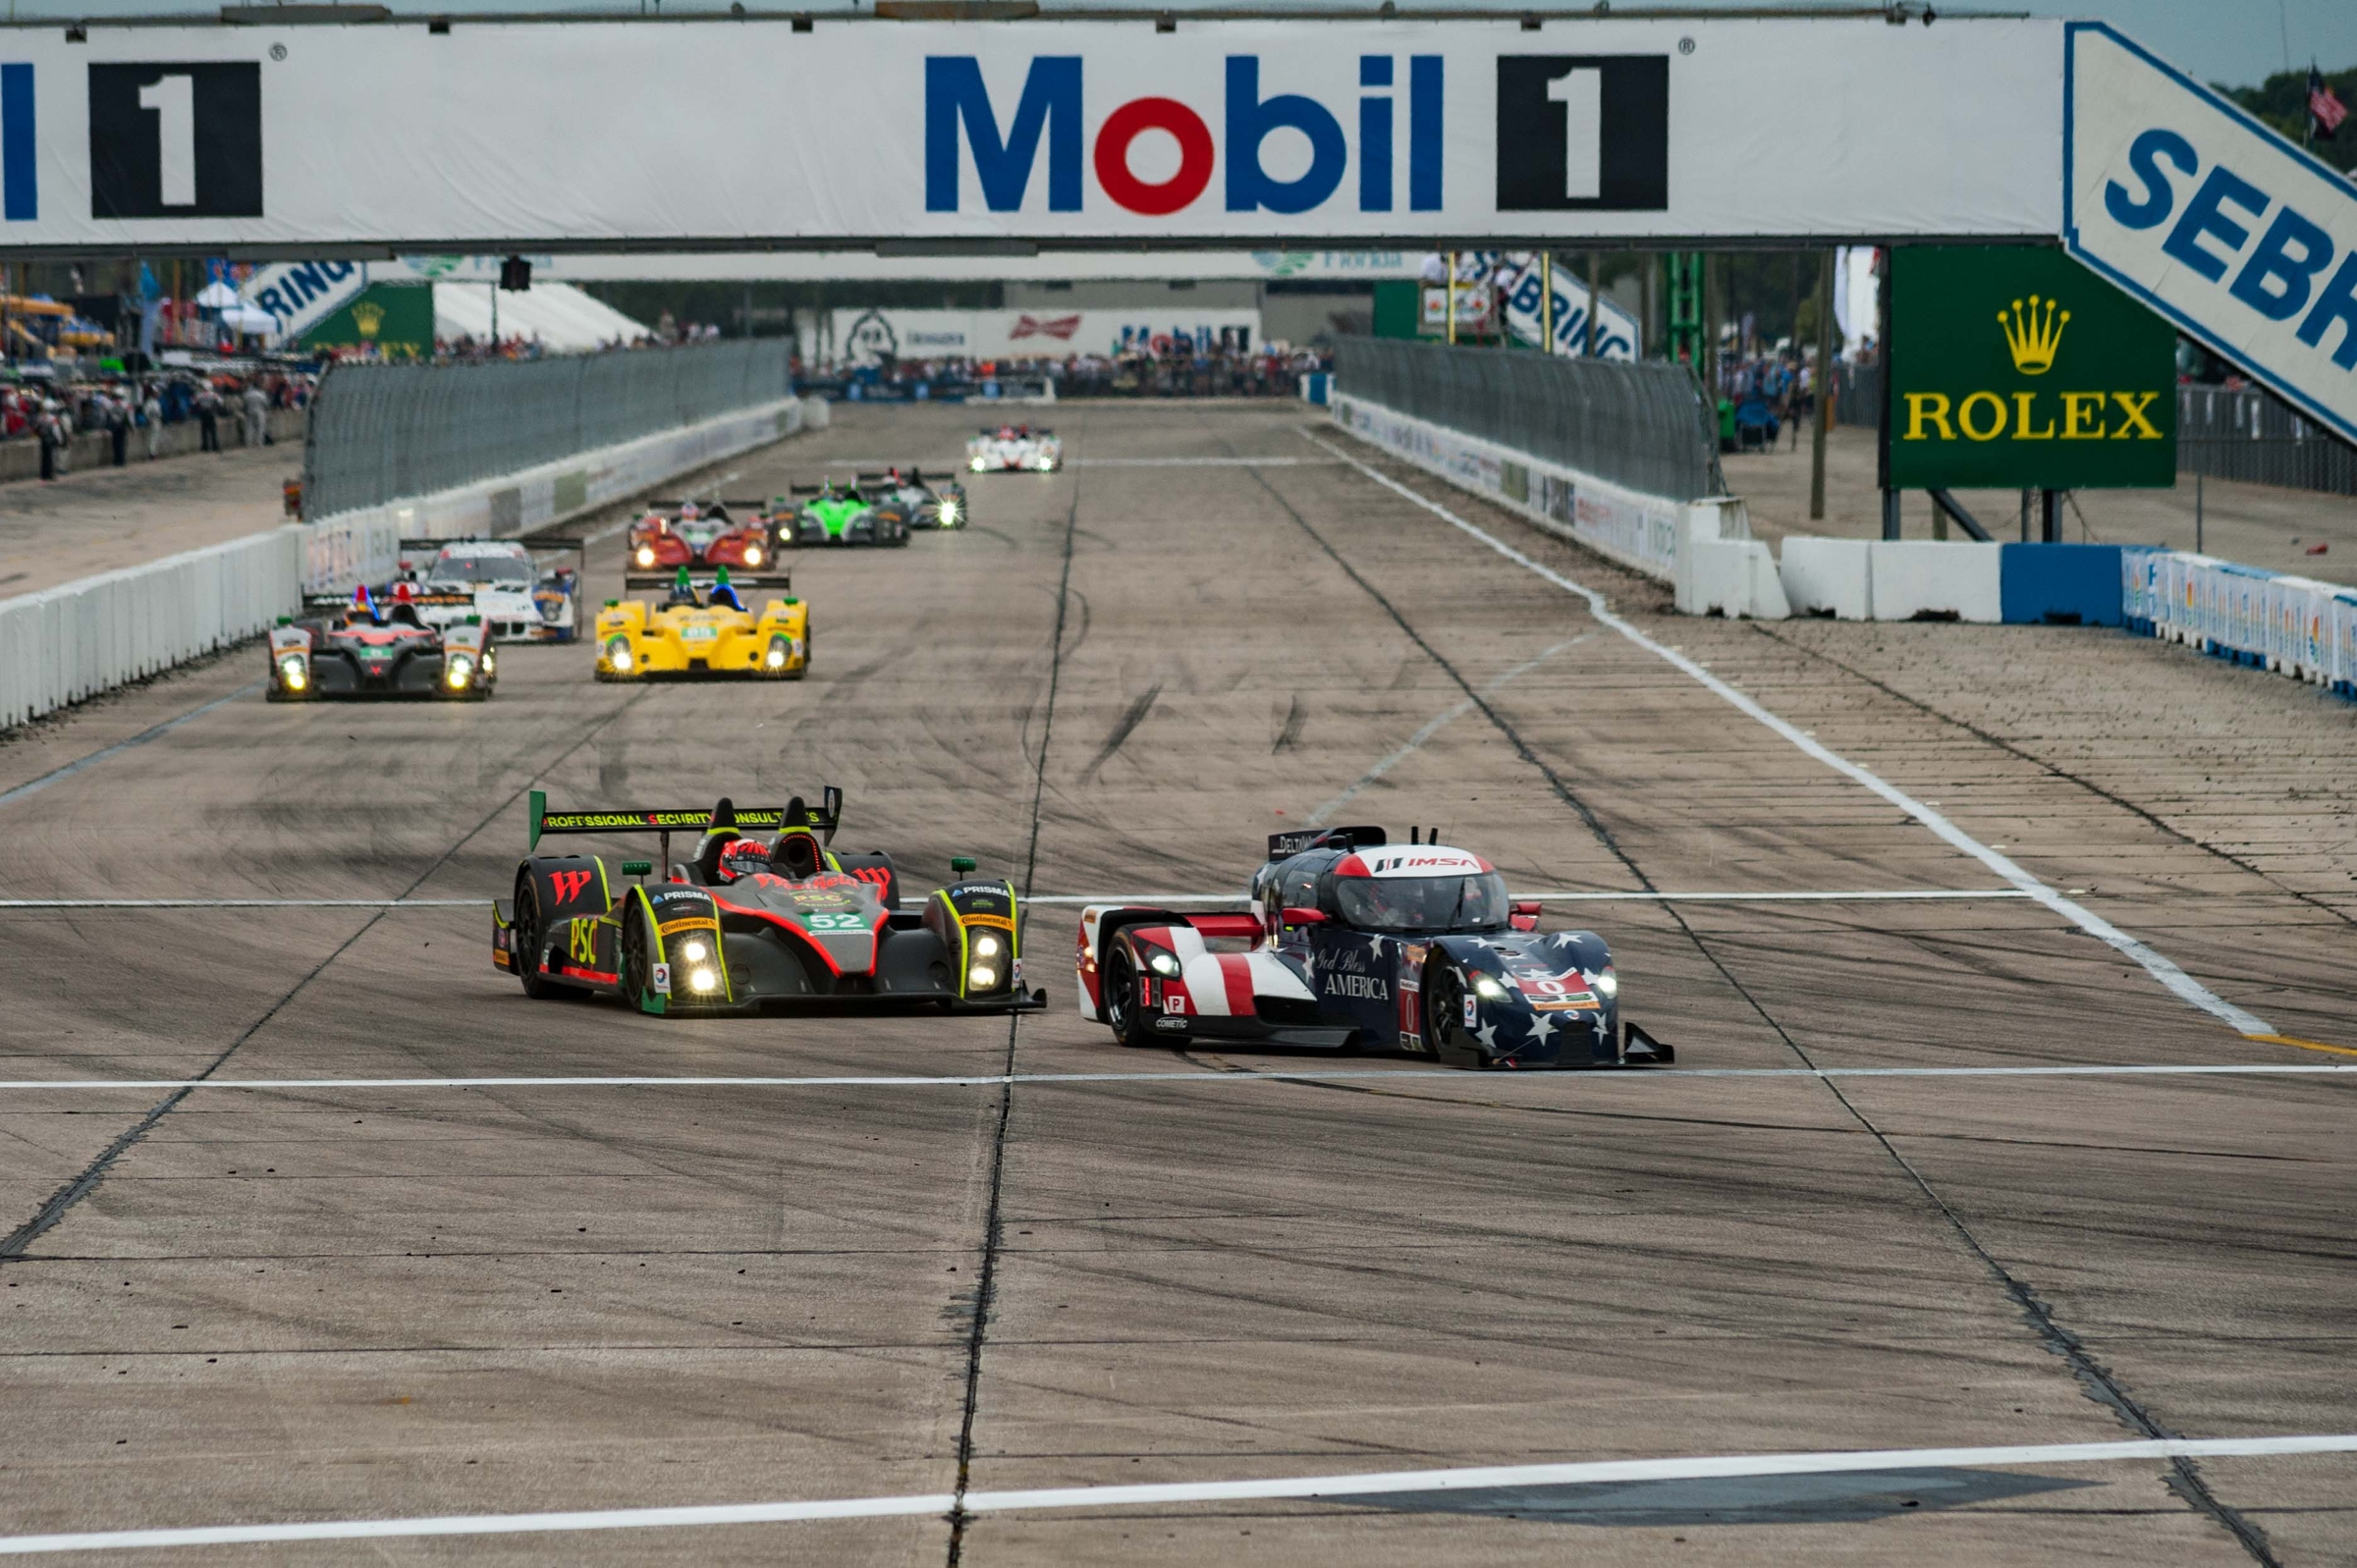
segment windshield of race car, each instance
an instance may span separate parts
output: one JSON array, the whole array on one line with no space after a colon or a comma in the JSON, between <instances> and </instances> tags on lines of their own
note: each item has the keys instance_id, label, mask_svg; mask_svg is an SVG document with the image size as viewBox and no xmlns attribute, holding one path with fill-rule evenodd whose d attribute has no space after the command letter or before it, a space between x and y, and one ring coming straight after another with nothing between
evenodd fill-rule
<instances>
[{"instance_id":1,"label":"windshield of race car","mask_svg":"<svg viewBox=\"0 0 2357 1568\"><path fill-rule=\"evenodd\" d=\"M530 562L518 556L445 556L438 560L429 573L425 585L428 589L464 589L481 586L529 586L535 581L535 575Z\"/></svg>"},{"instance_id":2,"label":"windshield of race car","mask_svg":"<svg viewBox=\"0 0 2357 1568\"><path fill-rule=\"evenodd\" d=\"M1428 934L1495 928L1506 924L1508 908L1504 880L1496 871L1465 876L1419 878L1337 877L1333 888L1343 922L1360 930L1409 934Z\"/></svg>"}]
</instances>

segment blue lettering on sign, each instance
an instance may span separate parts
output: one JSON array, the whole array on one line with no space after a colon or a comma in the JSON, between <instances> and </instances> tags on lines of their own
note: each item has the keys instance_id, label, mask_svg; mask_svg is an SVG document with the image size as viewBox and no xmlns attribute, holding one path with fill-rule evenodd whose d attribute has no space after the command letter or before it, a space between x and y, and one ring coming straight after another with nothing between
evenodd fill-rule
<instances>
[{"instance_id":1,"label":"blue lettering on sign","mask_svg":"<svg viewBox=\"0 0 2357 1568\"><path fill-rule=\"evenodd\" d=\"M2287 202L2278 205L2270 193L2222 166L2213 166L2186 202L2162 246L2165 253L2207 281L2219 283L2233 269L2228 295L2267 320L2281 322L2307 312L2294 334L2300 344L2317 349L2334 324L2342 330L2331 362L2342 370L2357 369L2357 249L2336 258L2336 247L2327 229ZM2132 139L2126 161L2142 191L2133 193L2119 181L2108 182L2103 195L2106 213L2123 228L2145 232L2166 223L2175 209L2176 189L2163 164L2187 177L2200 172L2200 158L2187 138L2164 128L2151 128ZM2237 209L2255 222L2274 214L2254 245L2252 230L2226 209Z\"/></svg>"},{"instance_id":2,"label":"blue lettering on sign","mask_svg":"<svg viewBox=\"0 0 2357 1568\"><path fill-rule=\"evenodd\" d=\"M294 311L283 298L276 287L270 287L259 291L254 301L264 309L279 317L291 317Z\"/></svg>"},{"instance_id":3,"label":"blue lettering on sign","mask_svg":"<svg viewBox=\"0 0 2357 1568\"><path fill-rule=\"evenodd\" d=\"M327 282L321 275L318 263L312 262L292 267L283 282L286 293L303 305L328 293Z\"/></svg>"},{"instance_id":4,"label":"blue lettering on sign","mask_svg":"<svg viewBox=\"0 0 2357 1568\"><path fill-rule=\"evenodd\" d=\"M1294 91L1262 96L1261 59L1241 53L1225 59L1223 107L1216 118L1162 96L1147 96L1115 107L1098 133L1092 158L1103 195L1139 216L1164 217L1192 205L1211 180L1214 123L1218 124L1227 211L1299 214L1327 204L1342 187L1354 152L1342 116L1320 99ZM1084 203L1083 63L1079 56L1034 56L1011 118L1002 124L975 56L931 56L925 61L925 210L960 211L963 146L970 155L985 211L1020 211L1044 141L1047 154L1047 211L1078 212ZM1397 57L1367 54L1359 58L1355 197L1359 211L1389 213L1397 208L1398 131ZM1408 57L1405 120L1407 208L1419 212L1440 211L1445 193L1445 60L1437 54ZM1162 130L1201 149L1171 181L1148 187L1131 180L1103 188L1126 163L1129 140L1144 130ZM1283 131L1299 132L1310 147L1309 167L1289 181L1270 177L1260 157L1267 137Z\"/></svg>"},{"instance_id":5,"label":"blue lettering on sign","mask_svg":"<svg viewBox=\"0 0 2357 1568\"><path fill-rule=\"evenodd\" d=\"M0 221L28 222L37 219L37 165L35 153L34 73L29 63L0 63Z\"/></svg>"}]
</instances>

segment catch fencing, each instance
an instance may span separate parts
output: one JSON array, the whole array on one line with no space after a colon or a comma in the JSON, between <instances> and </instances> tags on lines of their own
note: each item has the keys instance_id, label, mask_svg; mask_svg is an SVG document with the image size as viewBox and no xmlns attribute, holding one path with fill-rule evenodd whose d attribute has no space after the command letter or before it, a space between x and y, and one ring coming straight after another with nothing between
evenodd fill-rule
<instances>
[{"instance_id":1,"label":"catch fencing","mask_svg":"<svg viewBox=\"0 0 2357 1568\"><path fill-rule=\"evenodd\" d=\"M1879 430L1882 422L1883 399L1882 369L1879 363L1836 362L1833 383L1835 394L1835 421L1839 424Z\"/></svg>"},{"instance_id":2,"label":"catch fencing","mask_svg":"<svg viewBox=\"0 0 2357 1568\"><path fill-rule=\"evenodd\" d=\"M1681 366L1659 363L1634 364L1492 348L1474 348L1351 336L1341 340L1336 354L1335 389L1347 397L1649 496L1680 502L1721 494L1715 427L1693 376Z\"/></svg>"},{"instance_id":3,"label":"catch fencing","mask_svg":"<svg viewBox=\"0 0 2357 1568\"><path fill-rule=\"evenodd\" d=\"M2344 495L2357 495L2357 448L2269 394L2256 390L2189 386L2179 388L2177 462L2179 472Z\"/></svg>"},{"instance_id":4,"label":"catch fencing","mask_svg":"<svg viewBox=\"0 0 2357 1568\"><path fill-rule=\"evenodd\" d=\"M250 637L300 606L303 529L290 525L229 543L156 561L0 602L0 727L13 726Z\"/></svg>"},{"instance_id":5,"label":"catch fencing","mask_svg":"<svg viewBox=\"0 0 2357 1568\"><path fill-rule=\"evenodd\" d=\"M450 490L488 477L519 472L791 397L788 339L754 339L692 347L479 364L337 366L323 381L313 404L306 449L304 498L307 516L325 517Z\"/></svg>"}]
</instances>

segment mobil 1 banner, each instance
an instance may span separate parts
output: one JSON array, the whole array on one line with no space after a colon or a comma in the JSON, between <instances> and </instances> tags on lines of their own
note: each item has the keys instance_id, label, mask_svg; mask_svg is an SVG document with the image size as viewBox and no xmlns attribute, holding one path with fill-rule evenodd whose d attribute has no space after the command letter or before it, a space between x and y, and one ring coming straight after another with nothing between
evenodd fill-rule
<instances>
[{"instance_id":1,"label":"mobil 1 banner","mask_svg":"<svg viewBox=\"0 0 2357 1568\"><path fill-rule=\"evenodd\" d=\"M2061 25L2035 20L1944 20L1931 28L1879 18L1751 19L1500 21L1183 21L1174 33L1137 22L904 23L865 18L648 24L601 22L292 27L87 28L86 42L27 29L0 41L0 167L9 172L0 247L378 245L412 251L1030 242L1052 245L1463 245L1598 237L2053 236L2058 223Z\"/></svg>"},{"instance_id":2,"label":"mobil 1 banner","mask_svg":"<svg viewBox=\"0 0 2357 1568\"><path fill-rule=\"evenodd\" d=\"M2073 254L2346 437L2357 439L2357 187L2218 93L2179 74L2110 28L2073 23L2069 27L2065 243Z\"/></svg>"}]
</instances>

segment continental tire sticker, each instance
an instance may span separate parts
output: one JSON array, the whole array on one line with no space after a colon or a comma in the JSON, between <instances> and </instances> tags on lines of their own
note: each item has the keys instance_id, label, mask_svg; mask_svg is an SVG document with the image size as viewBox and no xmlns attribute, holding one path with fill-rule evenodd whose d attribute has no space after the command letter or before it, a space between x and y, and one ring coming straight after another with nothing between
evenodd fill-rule
<instances>
[{"instance_id":1,"label":"continental tire sticker","mask_svg":"<svg viewBox=\"0 0 2357 1568\"><path fill-rule=\"evenodd\" d=\"M702 930L715 931L719 930L717 921L699 918L684 918L661 924L658 928L659 934L668 937L678 932Z\"/></svg>"},{"instance_id":2,"label":"continental tire sticker","mask_svg":"<svg viewBox=\"0 0 2357 1568\"><path fill-rule=\"evenodd\" d=\"M1012 933L1014 929L1014 920L1006 916L976 913L967 913L960 911L961 922L968 927L983 927L1004 930Z\"/></svg>"}]
</instances>

